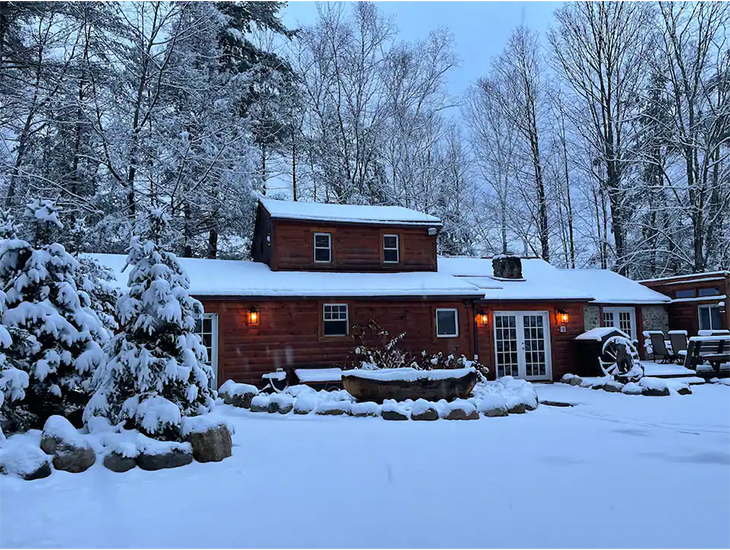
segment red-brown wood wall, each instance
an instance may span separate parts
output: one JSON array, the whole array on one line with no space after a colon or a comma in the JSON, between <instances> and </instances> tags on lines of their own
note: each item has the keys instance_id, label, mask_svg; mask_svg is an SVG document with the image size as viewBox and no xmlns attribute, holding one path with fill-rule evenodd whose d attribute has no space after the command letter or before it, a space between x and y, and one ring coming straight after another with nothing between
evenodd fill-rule
<instances>
[{"instance_id":1,"label":"red-brown wood wall","mask_svg":"<svg viewBox=\"0 0 730 550\"><path fill-rule=\"evenodd\" d=\"M478 327L479 362L490 367L489 375L493 380L496 376L494 337L494 311L547 311L549 315L551 356L552 362L552 380L558 380L566 373L575 373L579 367L578 362L577 346L573 339L584 331L584 303L565 302L565 303L532 302L486 303L477 303L476 310L488 313L488 322L486 326ZM560 327L555 319L558 310L565 311L569 316L569 320L565 327L565 332L560 332Z\"/></svg>"},{"instance_id":2,"label":"red-brown wood wall","mask_svg":"<svg viewBox=\"0 0 730 550\"><path fill-rule=\"evenodd\" d=\"M325 367L352 364L355 341L352 337L323 337L321 333L322 303L348 303L350 324L366 325L372 319L394 334L405 331L406 335L401 342L401 348L417 353L424 349L430 352L450 352L455 349L471 358L473 354L473 315L471 305L461 300L407 301L334 299L320 300L265 300L214 299L198 297L203 302L205 313L218 313L218 381L222 384L226 379L260 385L262 374L280 367L289 370L302 366L314 366ZM455 338L437 338L435 331L435 308L456 308L459 313L459 336ZM260 311L260 325L248 326L247 313L252 305Z\"/></svg>"},{"instance_id":3,"label":"red-brown wood wall","mask_svg":"<svg viewBox=\"0 0 730 550\"><path fill-rule=\"evenodd\" d=\"M284 220L272 220L271 270L351 271L437 271L436 235L428 235L428 227L394 226L381 226L370 224L329 224L317 222L300 222ZM332 233L332 263L315 263L313 245L314 233ZM400 259L399 263L383 263L383 234L395 234L399 236Z\"/></svg>"}]
</instances>

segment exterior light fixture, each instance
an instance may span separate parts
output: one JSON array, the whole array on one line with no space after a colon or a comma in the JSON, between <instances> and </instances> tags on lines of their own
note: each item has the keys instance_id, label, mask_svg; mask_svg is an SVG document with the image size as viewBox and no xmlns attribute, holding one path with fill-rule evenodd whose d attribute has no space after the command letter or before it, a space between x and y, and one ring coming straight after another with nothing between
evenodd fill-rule
<instances>
[{"instance_id":1,"label":"exterior light fixture","mask_svg":"<svg viewBox=\"0 0 730 550\"><path fill-rule=\"evenodd\" d=\"M484 312L481 311L477 313L476 318L477 326L480 327L484 327L487 325L488 321L488 314Z\"/></svg>"},{"instance_id":2,"label":"exterior light fixture","mask_svg":"<svg viewBox=\"0 0 730 550\"><path fill-rule=\"evenodd\" d=\"M569 321L569 315L566 311L562 310L558 310L557 313L557 318L558 324L566 325Z\"/></svg>"},{"instance_id":3,"label":"exterior light fixture","mask_svg":"<svg viewBox=\"0 0 730 550\"><path fill-rule=\"evenodd\" d=\"M251 326L258 326L260 319L260 314L257 308L251 306L248 311L247 317L248 325Z\"/></svg>"}]
</instances>

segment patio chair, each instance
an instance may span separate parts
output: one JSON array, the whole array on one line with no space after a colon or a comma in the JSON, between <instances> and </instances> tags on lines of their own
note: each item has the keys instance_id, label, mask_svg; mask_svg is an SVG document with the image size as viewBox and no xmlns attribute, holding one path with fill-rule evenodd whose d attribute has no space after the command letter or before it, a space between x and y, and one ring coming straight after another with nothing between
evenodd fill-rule
<instances>
[{"instance_id":1,"label":"patio chair","mask_svg":"<svg viewBox=\"0 0 730 550\"><path fill-rule=\"evenodd\" d=\"M687 331L681 330L672 330L668 332L673 354L678 362L683 362L687 352L687 341L688 335Z\"/></svg>"},{"instance_id":2,"label":"patio chair","mask_svg":"<svg viewBox=\"0 0 730 550\"><path fill-rule=\"evenodd\" d=\"M651 340L651 344L653 349L652 354L655 360L657 357L661 358L661 363L666 363L674 359L676 357L667 349L665 337L663 331L648 331Z\"/></svg>"}]
</instances>

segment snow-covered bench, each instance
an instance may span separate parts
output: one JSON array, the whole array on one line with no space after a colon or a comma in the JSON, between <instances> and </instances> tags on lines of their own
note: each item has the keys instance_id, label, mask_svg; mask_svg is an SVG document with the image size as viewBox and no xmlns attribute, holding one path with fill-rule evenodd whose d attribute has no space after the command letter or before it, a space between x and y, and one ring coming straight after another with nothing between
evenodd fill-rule
<instances>
[{"instance_id":1,"label":"snow-covered bench","mask_svg":"<svg viewBox=\"0 0 730 550\"><path fill-rule=\"evenodd\" d=\"M300 383L307 385L317 390L335 388L342 389L342 370L339 368L299 368L294 370L294 373Z\"/></svg>"}]
</instances>

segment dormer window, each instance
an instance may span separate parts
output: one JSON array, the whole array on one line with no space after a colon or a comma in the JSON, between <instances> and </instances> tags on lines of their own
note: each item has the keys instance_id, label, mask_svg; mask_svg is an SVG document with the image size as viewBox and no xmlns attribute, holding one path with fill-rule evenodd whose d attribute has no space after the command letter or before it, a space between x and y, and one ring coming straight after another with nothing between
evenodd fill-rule
<instances>
[{"instance_id":1,"label":"dormer window","mask_svg":"<svg viewBox=\"0 0 730 550\"><path fill-rule=\"evenodd\" d=\"M314 233L314 263L331 263L332 259L331 238L331 233Z\"/></svg>"},{"instance_id":2,"label":"dormer window","mask_svg":"<svg viewBox=\"0 0 730 550\"><path fill-rule=\"evenodd\" d=\"M399 263L399 236L395 234L387 234L383 236L383 259L384 263Z\"/></svg>"}]
</instances>

